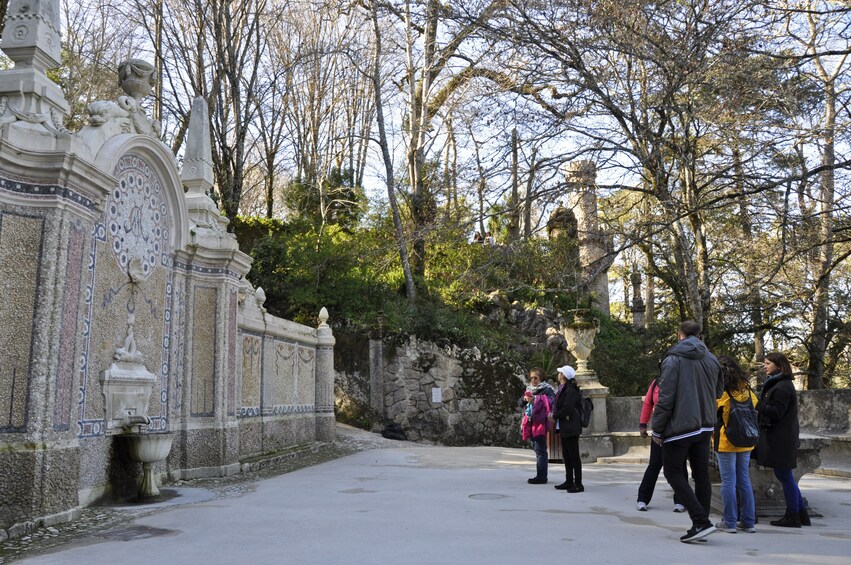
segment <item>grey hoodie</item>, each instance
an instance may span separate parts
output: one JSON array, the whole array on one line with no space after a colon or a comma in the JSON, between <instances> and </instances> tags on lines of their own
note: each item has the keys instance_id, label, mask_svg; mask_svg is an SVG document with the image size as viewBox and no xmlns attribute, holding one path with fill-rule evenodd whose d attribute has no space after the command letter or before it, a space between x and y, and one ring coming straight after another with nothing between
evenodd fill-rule
<instances>
[{"instance_id":1,"label":"grey hoodie","mask_svg":"<svg viewBox=\"0 0 851 565\"><path fill-rule=\"evenodd\" d=\"M716 401L724 392L720 365L717 359L697 337L691 336L681 340L671 348L661 365L661 374L658 380L659 398L654 410L651 423L652 434L667 441L672 441L714 429L717 411Z\"/></svg>"}]
</instances>

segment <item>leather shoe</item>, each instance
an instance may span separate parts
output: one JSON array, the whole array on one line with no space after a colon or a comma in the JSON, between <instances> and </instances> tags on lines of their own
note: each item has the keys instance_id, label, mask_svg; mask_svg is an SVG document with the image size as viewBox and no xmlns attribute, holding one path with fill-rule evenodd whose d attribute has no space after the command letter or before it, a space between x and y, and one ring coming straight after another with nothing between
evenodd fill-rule
<instances>
[{"instance_id":1,"label":"leather shoe","mask_svg":"<svg viewBox=\"0 0 851 565\"><path fill-rule=\"evenodd\" d=\"M546 484L548 479L544 478L534 477L527 480L527 483L532 484Z\"/></svg>"},{"instance_id":2,"label":"leather shoe","mask_svg":"<svg viewBox=\"0 0 851 565\"><path fill-rule=\"evenodd\" d=\"M574 487L574 484L567 481L564 482L554 487L554 488L558 490L569 490L569 489Z\"/></svg>"},{"instance_id":3,"label":"leather shoe","mask_svg":"<svg viewBox=\"0 0 851 565\"><path fill-rule=\"evenodd\" d=\"M585 490L583 485L579 484L571 487L567 489L568 494L569 493L577 493L584 492L584 489Z\"/></svg>"}]
</instances>

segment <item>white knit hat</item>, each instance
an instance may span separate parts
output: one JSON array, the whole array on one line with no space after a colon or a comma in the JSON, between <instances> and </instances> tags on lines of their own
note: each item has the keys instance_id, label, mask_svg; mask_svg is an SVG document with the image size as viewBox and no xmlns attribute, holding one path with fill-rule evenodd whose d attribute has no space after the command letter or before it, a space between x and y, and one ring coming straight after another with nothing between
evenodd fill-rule
<instances>
[{"instance_id":1,"label":"white knit hat","mask_svg":"<svg viewBox=\"0 0 851 565\"><path fill-rule=\"evenodd\" d=\"M560 373L568 380L575 379L576 372L574 368L568 365L560 367L556 370Z\"/></svg>"}]
</instances>

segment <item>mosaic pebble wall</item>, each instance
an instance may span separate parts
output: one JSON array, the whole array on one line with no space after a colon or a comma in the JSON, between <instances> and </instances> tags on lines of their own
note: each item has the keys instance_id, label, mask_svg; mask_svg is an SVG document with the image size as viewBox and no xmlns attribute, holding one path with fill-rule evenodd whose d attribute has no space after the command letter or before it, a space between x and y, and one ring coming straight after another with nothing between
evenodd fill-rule
<instances>
[{"instance_id":1,"label":"mosaic pebble wall","mask_svg":"<svg viewBox=\"0 0 851 565\"><path fill-rule=\"evenodd\" d=\"M21 261L20 257L40 257L44 233L44 217L6 212L0 215L0 277L4 306L0 310L0 350L6 360L0 364L0 431L9 432L24 431L27 423L28 396L36 303L38 297L40 261Z\"/></svg>"}]
</instances>

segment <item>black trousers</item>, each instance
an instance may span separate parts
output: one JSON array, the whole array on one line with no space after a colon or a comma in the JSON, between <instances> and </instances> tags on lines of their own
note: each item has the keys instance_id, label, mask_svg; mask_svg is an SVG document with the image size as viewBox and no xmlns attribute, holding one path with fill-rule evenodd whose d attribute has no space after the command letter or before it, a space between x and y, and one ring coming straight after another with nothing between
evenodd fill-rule
<instances>
[{"instance_id":1,"label":"black trousers","mask_svg":"<svg viewBox=\"0 0 851 565\"><path fill-rule=\"evenodd\" d=\"M582 466L579 449L579 436L568 437L561 435L562 456L564 461L566 474L566 480L569 485L582 485Z\"/></svg>"},{"instance_id":2,"label":"black trousers","mask_svg":"<svg viewBox=\"0 0 851 565\"><path fill-rule=\"evenodd\" d=\"M692 436L674 441L665 442L663 448L663 463L664 475L678 497L689 513L694 527L701 528L710 525L709 514L712 488L709 473L710 439L712 435L711 430ZM690 464L695 485L693 491L684 473L686 461Z\"/></svg>"},{"instance_id":3,"label":"black trousers","mask_svg":"<svg viewBox=\"0 0 851 565\"><path fill-rule=\"evenodd\" d=\"M649 462L639 487L637 501L649 504L654 494L658 476L663 466L663 447L651 441L650 446L650 455ZM675 492L673 498L675 504L681 504L678 496ZM683 470L684 477L688 480L687 470L684 465Z\"/></svg>"}]
</instances>

